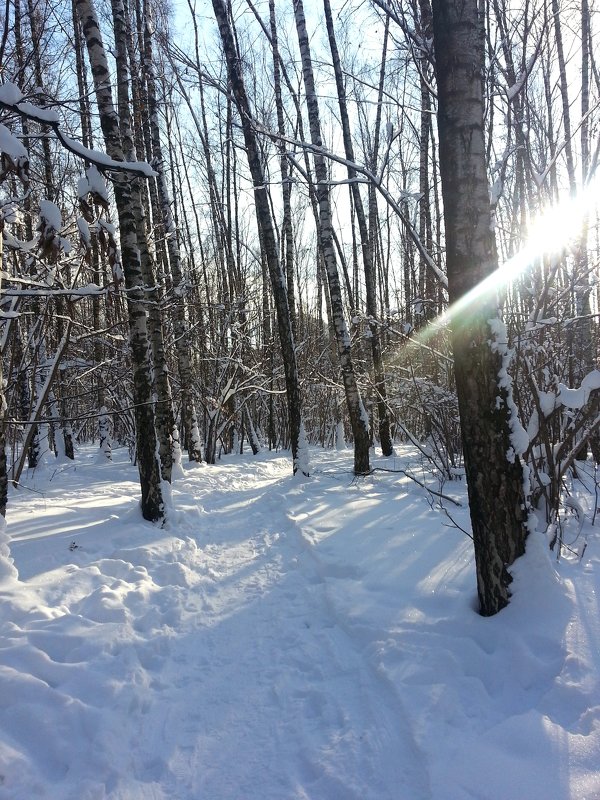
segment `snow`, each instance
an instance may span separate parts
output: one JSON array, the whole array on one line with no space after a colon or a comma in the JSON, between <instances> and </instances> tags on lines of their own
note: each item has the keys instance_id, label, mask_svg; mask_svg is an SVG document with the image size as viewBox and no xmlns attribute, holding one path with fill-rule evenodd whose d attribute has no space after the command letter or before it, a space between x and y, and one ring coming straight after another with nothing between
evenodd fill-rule
<instances>
[{"instance_id":1,"label":"snow","mask_svg":"<svg viewBox=\"0 0 600 800\"><path fill-rule=\"evenodd\" d=\"M524 71L518 75L514 84L506 89L507 98L509 102L515 98L520 93L531 70L537 54L534 54L529 60Z\"/></svg>"},{"instance_id":2,"label":"snow","mask_svg":"<svg viewBox=\"0 0 600 800\"><path fill-rule=\"evenodd\" d=\"M23 94L17 85L9 81L7 81L0 85L0 103L13 107L19 111L40 122L46 122L52 124L59 123L59 118L57 113L23 100ZM44 90L40 90L42 94Z\"/></svg>"},{"instance_id":3,"label":"snow","mask_svg":"<svg viewBox=\"0 0 600 800\"><path fill-rule=\"evenodd\" d=\"M513 566L513 601L497 616L485 619L476 614L472 544L416 484L400 473L379 472L357 481L352 474L352 450L311 450L311 479L292 478L289 453L231 456L201 470L184 463L184 476L173 484L167 526L153 526L140 518L138 477L124 449L113 449L113 461L98 462L95 446L79 453L75 464L47 465L10 492L7 529L18 582L0 530L0 799L5 800L420 800L595 799L600 796L600 641L598 532L590 523L594 499L578 493L588 545L584 559L553 562L543 533L530 535L526 556ZM444 488L464 504L451 513L460 526L469 529L464 481ZM392 468L419 471L419 453L399 447ZM372 461L390 468L390 459Z\"/></svg>"},{"instance_id":4,"label":"snow","mask_svg":"<svg viewBox=\"0 0 600 800\"><path fill-rule=\"evenodd\" d=\"M564 406L571 409L581 409L587 404L591 391L596 390L600 388L600 371L596 370L591 370L583 379L580 387L572 389L561 383L559 385L558 401Z\"/></svg>"},{"instance_id":5,"label":"snow","mask_svg":"<svg viewBox=\"0 0 600 800\"><path fill-rule=\"evenodd\" d=\"M85 175L78 179L78 197L82 199L86 197L89 192L98 196L107 203L109 202L105 180L95 165L91 164L87 169Z\"/></svg>"},{"instance_id":6,"label":"snow","mask_svg":"<svg viewBox=\"0 0 600 800\"><path fill-rule=\"evenodd\" d=\"M582 381L582 385L588 393L593 390L600 388L600 370L593 370L585 376Z\"/></svg>"},{"instance_id":7,"label":"snow","mask_svg":"<svg viewBox=\"0 0 600 800\"><path fill-rule=\"evenodd\" d=\"M82 241L86 247L91 247L91 234L89 226L86 220L82 217L77 217L77 225L80 235Z\"/></svg>"},{"instance_id":8,"label":"snow","mask_svg":"<svg viewBox=\"0 0 600 800\"><path fill-rule=\"evenodd\" d=\"M561 383L559 385L559 390L558 399L563 406L573 409L582 409L586 402L585 390L581 387L576 389L571 389Z\"/></svg>"},{"instance_id":9,"label":"snow","mask_svg":"<svg viewBox=\"0 0 600 800\"><path fill-rule=\"evenodd\" d=\"M40 218L44 221L45 225L51 228L55 231L59 231L62 227L62 218L60 209L56 204L43 198L40 202Z\"/></svg>"},{"instance_id":10,"label":"snow","mask_svg":"<svg viewBox=\"0 0 600 800\"><path fill-rule=\"evenodd\" d=\"M538 396L540 404L540 407L545 417L548 417L555 410L556 406L556 393L549 391L551 392L538 391Z\"/></svg>"},{"instance_id":11,"label":"snow","mask_svg":"<svg viewBox=\"0 0 600 800\"><path fill-rule=\"evenodd\" d=\"M93 282L91 282L85 285L71 289L69 289L69 294L73 299L79 297L97 296L106 293L106 289Z\"/></svg>"},{"instance_id":12,"label":"snow","mask_svg":"<svg viewBox=\"0 0 600 800\"><path fill-rule=\"evenodd\" d=\"M300 474L308 477L310 474L310 459L308 442L305 430L304 425L301 421L298 442L298 449L295 467Z\"/></svg>"},{"instance_id":13,"label":"snow","mask_svg":"<svg viewBox=\"0 0 600 800\"><path fill-rule=\"evenodd\" d=\"M108 202L108 196L105 179L94 165L91 165L86 171L86 175L90 191L93 193L98 195Z\"/></svg>"},{"instance_id":14,"label":"snow","mask_svg":"<svg viewBox=\"0 0 600 800\"><path fill-rule=\"evenodd\" d=\"M492 351L500 353L502 359L502 363L498 373L498 386L506 392L505 402L509 411L509 422L511 447L506 455L509 462L514 464L515 456L525 454L530 442L529 435L521 423L516 405L513 398L513 392L512 379L508 371L514 351L508 347L508 334L504 322L498 318L487 320L494 338L491 342Z\"/></svg>"},{"instance_id":15,"label":"snow","mask_svg":"<svg viewBox=\"0 0 600 800\"><path fill-rule=\"evenodd\" d=\"M502 195L503 187L503 181L501 176L498 176L494 182L490 190L490 204L493 208L496 206L499 200Z\"/></svg>"},{"instance_id":16,"label":"snow","mask_svg":"<svg viewBox=\"0 0 600 800\"><path fill-rule=\"evenodd\" d=\"M5 125L0 124L0 151L10 157L15 164L27 162L29 157L27 151L23 145L8 129Z\"/></svg>"},{"instance_id":17,"label":"snow","mask_svg":"<svg viewBox=\"0 0 600 800\"><path fill-rule=\"evenodd\" d=\"M12 106L22 100L23 96L17 85L9 81L7 81L0 85L0 102L6 103Z\"/></svg>"},{"instance_id":18,"label":"snow","mask_svg":"<svg viewBox=\"0 0 600 800\"><path fill-rule=\"evenodd\" d=\"M60 122L59 114L49 109L46 109L28 102L20 102L16 104L16 108L20 111L39 122L52 124L56 124Z\"/></svg>"},{"instance_id":19,"label":"snow","mask_svg":"<svg viewBox=\"0 0 600 800\"><path fill-rule=\"evenodd\" d=\"M138 173L146 177L156 177L157 173L145 162L139 161L133 162L112 160L106 153L85 147L81 142L64 135L63 140L70 149L81 157L95 164L107 169L124 169L131 172ZM79 183L78 194L82 189L82 185ZM91 180L87 172L88 182Z\"/></svg>"}]
</instances>

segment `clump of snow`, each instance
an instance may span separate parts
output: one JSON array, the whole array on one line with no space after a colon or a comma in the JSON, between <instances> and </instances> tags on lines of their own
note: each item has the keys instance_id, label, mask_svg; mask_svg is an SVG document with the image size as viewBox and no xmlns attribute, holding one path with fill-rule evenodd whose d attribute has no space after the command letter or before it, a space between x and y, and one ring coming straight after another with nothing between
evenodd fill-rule
<instances>
[{"instance_id":1,"label":"clump of snow","mask_svg":"<svg viewBox=\"0 0 600 800\"><path fill-rule=\"evenodd\" d=\"M528 60L524 70L517 76L514 84L506 89L507 98L510 103L522 90L529 75L537 58L539 52L535 51Z\"/></svg>"},{"instance_id":2,"label":"clump of snow","mask_svg":"<svg viewBox=\"0 0 600 800\"><path fill-rule=\"evenodd\" d=\"M90 228L86 220L82 217L77 217L77 224L80 235L81 240L85 247L88 248L91 246L91 235Z\"/></svg>"},{"instance_id":3,"label":"clump of snow","mask_svg":"<svg viewBox=\"0 0 600 800\"><path fill-rule=\"evenodd\" d=\"M85 176L78 179L78 197L83 200L90 192L108 205L108 195L105 181L103 177L96 166L92 164L86 170Z\"/></svg>"},{"instance_id":4,"label":"clump of snow","mask_svg":"<svg viewBox=\"0 0 600 800\"><path fill-rule=\"evenodd\" d=\"M341 451L346 448L345 434L343 421L340 419L336 425L335 434L335 442L336 450Z\"/></svg>"},{"instance_id":5,"label":"clump of snow","mask_svg":"<svg viewBox=\"0 0 600 800\"><path fill-rule=\"evenodd\" d=\"M512 380L509 374L508 370L514 351L508 347L508 335L505 324L498 318L487 320L493 336L491 346L493 351L499 353L502 358L501 367L498 374L498 386L505 391L505 400L509 413L509 419L511 447L507 454L507 459L510 463L514 463L515 457L524 454L529 446L529 436L519 419L518 410L514 402L512 390Z\"/></svg>"},{"instance_id":6,"label":"clump of snow","mask_svg":"<svg viewBox=\"0 0 600 800\"><path fill-rule=\"evenodd\" d=\"M18 86L10 81L7 81L0 85L0 101L12 105L18 103L23 97L22 93Z\"/></svg>"},{"instance_id":7,"label":"clump of snow","mask_svg":"<svg viewBox=\"0 0 600 800\"><path fill-rule=\"evenodd\" d=\"M96 460L101 463L112 460L111 419L107 407L103 405L99 410L98 419L98 429L99 445Z\"/></svg>"},{"instance_id":8,"label":"clump of snow","mask_svg":"<svg viewBox=\"0 0 600 800\"><path fill-rule=\"evenodd\" d=\"M48 200L42 199L40 202L40 217L46 228L50 228L57 233L62 227L62 216L59 207L54 203Z\"/></svg>"},{"instance_id":9,"label":"clump of snow","mask_svg":"<svg viewBox=\"0 0 600 800\"><path fill-rule=\"evenodd\" d=\"M490 189L490 204L493 208L496 206L499 200L502 195L503 189L503 182L502 177L503 176L499 175L494 182Z\"/></svg>"},{"instance_id":10,"label":"clump of snow","mask_svg":"<svg viewBox=\"0 0 600 800\"><path fill-rule=\"evenodd\" d=\"M587 404L591 391L600 389L600 370L593 370L584 377L580 387L572 389L561 383L559 385L559 391L557 401L567 408L574 409L581 409Z\"/></svg>"},{"instance_id":11,"label":"clump of snow","mask_svg":"<svg viewBox=\"0 0 600 800\"><path fill-rule=\"evenodd\" d=\"M2 586L8 581L15 581L18 577L18 572L14 565L14 561L11 557L9 548L10 538L6 531L6 520L0 515L0 586Z\"/></svg>"},{"instance_id":12,"label":"clump of snow","mask_svg":"<svg viewBox=\"0 0 600 800\"><path fill-rule=\"evenodd\" d=\"M370 422L369 417L361 398L359 404L359 414L360 418L364 425L367 431L368 431L370 427Z\"/></svg>"},{"instance_id":13,"label":"clump of snow","mask_svg":"<svg viewBox=\"0 0 600 800\"><path fill-rule=\"evenodd\" d=\"M104 219L98 220L98 225L103 229L111 236L115 236L116 232L116 226L112 223L111 223Z\"/></svg>"},{"instance_id":14,"label":"clump of snow","mask_svg":"<svg viewBox=\"0 0 600 800\"><path fill-rule=\"evenodd\" d=\"M307 477L310 475L310 460L308 442L303 422L301 422L298 440L298 449L295 466L296 472Z\"/></svg>"},{"instance_id":15,"label":"clump of snow","mask_svg":"<svg viewBox=\"0 0 600 800\"><path fill-rule=\"evenodd\" d=\"M545 417L549 417L556 407L556 402L557 398L555 393L551 391L546 392L542 391L538 391L538 395L539 399L540 407Z\"/></svg>"},{"instance_id":16,"label":"clump of snow","mask_svg":"<svg viewBox=\"0 0 600 800\"><path fill-rule=\"evenodd\" d=\"M91 162L95 165L108 169L119 169L142 175L146 177L156 177L157 174L148 163L140 161L131 162L127 161L118 161L111 158L105 153L92 149L86 147L80 142L64 135L62 140L71 150L82 158Z\"/></svg>"},{"instance_id":17,"label":"clump of snow","mask_svg":"<svg viewBox=\"0 0 600 800\"><path fill-rule=\"evenodd\" d=\"M539 416L537 410L534 409L530 417L527 427L527 435L530 442L534 440L537 435L539 431Z\"/></svg>"},{"instance_id":18,"label":"clump of snow","mask_svg":"<svg viewBox=\"0 0 600 800\"><path fill-rule=\"evenodd\" d=\"M24 166L28 163L29 159L27 151L23 145L9 130L5 125L0 124L0 152L9 157L12 162L16 165Z\"/></svg>"},{"instance_id":19,"label":"clump of snow","mask_svg":"<svg viewBox=\"0 0 600 800\"><path fill-rule=\"evenodd\" d=\"M586 402L585 390L581 387L572 390L560 382L559 387L558 401L564 406L571 409L582 409Z\"/></svg>"},{"instance_id":20,"label":"clump of snow","mask_svg":"<svg viewBox=\"0 0 600 800\"><path fill-rule=\"evenodd\" d=\"M19 224L22 220L22 211L19 201L12 198L2 200L0 212L4 221L13 224Z\"/></svg>"},{"instance_id":21,"label":"clump of snow","mask_svg":"<svg viewBox=\"0 0 600 800\"><path fill-rule=\"evenodd\" d=\"M91 282L82 286L73 288L69 290L69 295L72 299L95 296L106 293L106 290L95 283Z\"/></svg>"},{"instance_id":22,"label":"clump of snow","mask_svg":"<svg viewBox=\"0 0 600 800\"><path fill-rule=\"evenodd\" d=\"M18 110L26 114L37 121L43 123L55 124L59 122L60 119L57 113L49 109L42 108L29 102L23 101L24 102L19 102L17 106Z\"/></svg>"}]
</instances>

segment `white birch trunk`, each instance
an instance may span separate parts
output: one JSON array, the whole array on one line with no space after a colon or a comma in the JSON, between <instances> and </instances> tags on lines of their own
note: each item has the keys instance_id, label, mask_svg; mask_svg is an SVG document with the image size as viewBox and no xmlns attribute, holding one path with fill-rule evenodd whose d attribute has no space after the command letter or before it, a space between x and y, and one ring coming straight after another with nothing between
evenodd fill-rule
<instances>
[{"instance_id":1,"label":"white birch trunk","mask_svg":"<svg viewBox=\"0 0 600 800\"><path fill-rule=\"evenodd\" d=\"M136 428L136 449L142 496L141 507L144 518L153 521L161 519L164 513L161 486L161 475L157 457L156 436L152 398L152 380L148 361L149 347L144 292L131 187L131 177L123 173L117 173L114 179L114 189L119 221L121 250L127 294L127 304L133 372L133 386ZM99 26L91 0L76 0L76 6L86 42L90 62L101 126L108 155L115 160L124 161L118 115L113 104L110 73Z\"/></svg>"},{"instance_id":2,"label":"white birch trunk","mask_svg":"<svg viewBox=\"0 0 600 800\"><path fill-rule=\"evenodd\" d=\"M319 223L318 230L328 283L338 353L348 409L354 440L354 474L365 474L370 471L368 418L362 402L351 355L351 342L344 314L343 302L333 238L333 230L327 167L324 156L317 151L313 154L317 184L317 195L319 210ZM302 0L294 0L294 9L304 80L311 138L312 144L317 148L323 148L318 103L313 73L311 55Z\"/></svg>"},{"instance_id":3,"label":"white birch trunk","mask_svg":"<svg viewBox=\"0 0 600 800\"><path fill-rule=\"evenodd\" d=\"M152 149L153 167L157 173L156 179L159 205L167 248L174 293L174 328L176 353L180 384L181 414L184 430L184 443L187 443L189 460L199 463L202 459L202 451L198 425L197 412L193 394L193 376L188 324L186 317L185 296L185 285L176 230L172 216L170 198L166 180L158 119L158 107L154 69L152 42L152 22L150 5L145 1L144 6L145 19L143 67L146 81Z\"/></svg>"}]
</instances>

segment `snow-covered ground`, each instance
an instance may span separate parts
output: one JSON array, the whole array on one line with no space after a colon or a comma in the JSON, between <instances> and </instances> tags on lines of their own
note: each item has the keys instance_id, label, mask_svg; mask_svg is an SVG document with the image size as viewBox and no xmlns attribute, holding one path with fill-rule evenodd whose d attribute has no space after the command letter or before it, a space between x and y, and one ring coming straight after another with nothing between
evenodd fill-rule
<instances>
[{"instance_id":1,"label":"snow-covered ground","mask_svg":"<svg viewBox=\"0 0 600 800\"><path fill-rule=\"evenodd\" d=\"M173 488L173 507L164 529L144 522L139 515L137 474L118 450L113 464L97 464L94 453L83 451L75 464L39 473L11 494L7 528L18 580L5 568L0 580L0 796L1 800L504 800L598 800L600 796L600 698L599 527L586 522L577 546L587 537L584 559L552 561L541 534L530 538L527 556L516 565L513 602L499 616L483 620L476 612L471 543L423 489L400 473L380 472L358 482L351 479L351 452L312 451L314 474L310 479L292 479L288 455L230 456L214 467L188 467ZM462 483L443 487L464 506L445 505L458 525L469 527ZM390 469L407 468L411 453L375 463Z\"/></svg>"}]
</instances>

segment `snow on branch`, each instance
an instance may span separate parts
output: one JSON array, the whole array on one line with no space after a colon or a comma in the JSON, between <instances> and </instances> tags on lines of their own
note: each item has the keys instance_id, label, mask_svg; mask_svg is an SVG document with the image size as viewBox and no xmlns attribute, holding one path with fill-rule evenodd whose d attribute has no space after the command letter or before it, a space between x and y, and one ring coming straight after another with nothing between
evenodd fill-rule
<instances>
[{"instance_id":1,"label":"snow on branch","mask_svg":"<svg viewBox=\"0 0 600 800\"><path fill-rule=\"evenodd\" d=\"M110 291L108 287L101 287L93 283L75 288L65 288L57 289L53 288L31 289L20 289L8 287L2 289L2 293L3 297L65 297L71 301L75 301L83 298L97 296L106 296Z\"/></svg>"},{"instance_id":2,"label":"snow on branch","mask_svg":"<svg viewBox=\"0 0 600 800\"><path fill-rule=\"evenodd\" d=\"M523 89L528 78L533 69L539 55L542 38L541 37L534 52L528 60L522 72L517 76L514 84L506 89L507 98L510 103Z\"/></svg>"},{"instance_id":3,"label":"snow on branch","mask_svg":"<svg viewBox=\"0 0 600 800\"><path fill-rule=\"evenodd\" d=\"M581 409L587 404L592 391L600 389L600 370L591 370L583 379L579 388L569 388L560 382L559 387L559 392L556 399L558 403L567 408L576 410Z\"/></svg>"},{"instance_id":4,"label":"snow on branch","mask_svg":"<svg viewBox=\"0 0 600 800\"><path fill-rule=\"evenodd\" d=\"M0 142L1 176L3 177L9 172L14 171L22 179L27 172L29 165L29 157L25 148L19 140L10 132L6 126L0 124Z\"/></svg>"},{"instance_id":5,"label":"snow on branch","mask_svg":"<svg viewBox=\"0 0 600 800\"><path fill-rule=\"evenodd\" d=\"M28 120L33 121L50 128L64 147L73 154L93 164L101 170L116 171L132 173L148 178L155 177L157 173L145 162L139 161L133 162L113 160L104 153L84 147L80 142L67 136L61 129L58 115L53 111L41 108L23 100L23 96L17 86L9 81L0 86L0 108L11 111ZM18 144L23 152L16 156L21 159L28 156L25 149L21 144L4 126L0 126L0 149L2 153L3 161L5 156L14 161L15 148Z\"/></svg>"}]
</instances>

